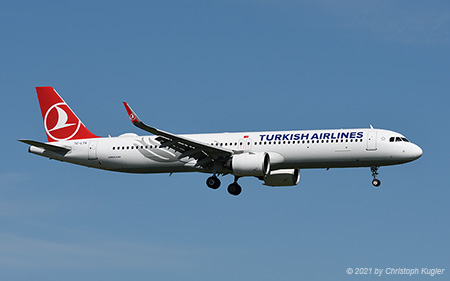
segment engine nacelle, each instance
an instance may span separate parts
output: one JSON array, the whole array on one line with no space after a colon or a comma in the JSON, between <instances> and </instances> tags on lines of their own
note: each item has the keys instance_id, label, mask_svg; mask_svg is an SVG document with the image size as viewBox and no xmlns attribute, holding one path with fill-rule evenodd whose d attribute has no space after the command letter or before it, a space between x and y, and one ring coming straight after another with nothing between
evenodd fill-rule
<instances>
[{"instance_id":1,"label":"engine nacelle","mask_svg":"<svg viewBox=\"0 0 450 281\"><path fill-rule=\"evenodd\" d=\"M270 158L268 153L262 152L247 152L249 153L238 154L233 156L231 160L231 167L234 175L239 176L264 176L270 173Z\"/></svg>"},{"instance_id":2,"label":"engine nacelle","mask_svg":"<svg viewBox=\"0 0 450 281\"><path fill-rule=\"evenodd\" d=\"M276 170L269 172L271 173L263 177L264 183L264 185L269 186L275 187L284 186L294 186L298 184L300 179L300 170L298 169L278 169L280 170Z\"/></svg>"}]
</instances>

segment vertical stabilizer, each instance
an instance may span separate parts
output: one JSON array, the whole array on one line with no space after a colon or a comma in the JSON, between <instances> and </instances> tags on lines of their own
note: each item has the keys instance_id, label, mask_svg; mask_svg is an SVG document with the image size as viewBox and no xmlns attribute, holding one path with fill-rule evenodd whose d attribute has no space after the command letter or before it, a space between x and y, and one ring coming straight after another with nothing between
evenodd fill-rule
<instances>
[{"instance_id":1,"label":"vertical stabilizer","mask_svg":"<svg viewBox=\"0 0 450 281\"><path fill-rule=\"evenodd\" d=\"M53 87L36 87L39 102L43 119L45 131L49 142L65 140L78 139L99 138L88 130L81 121L59 95Z\"/></svg>"}]
</instances>

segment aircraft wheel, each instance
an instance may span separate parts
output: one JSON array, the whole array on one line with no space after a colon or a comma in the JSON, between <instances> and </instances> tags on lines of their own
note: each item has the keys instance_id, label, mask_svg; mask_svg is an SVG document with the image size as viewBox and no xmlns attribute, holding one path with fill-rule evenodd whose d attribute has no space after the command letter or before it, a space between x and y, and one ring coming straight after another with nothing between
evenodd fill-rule
<instances>
[{"instance_id":1,"label":"aircraft wheel","mask_svg":"<svg viewBox=\"0 0 450 281\"><path fill-rule=\"evenodd\" d=\"M373 179L372 183L374 187L379 187L381 185L381 181L377 179Z\"/></svg>"},{"instance_id":2,"label":"aircraft wheel","mask_svg":"<svg viewBox=\"0 0 450 281\"><path fill-rule=\"evenodd\" d=\"M221 183L219 179L215 176L212 176L208 178L206 182L207 186L212 189L216 189L220 187Z\"/></svg>"},{"instance_id":3,"label":"aircraft wheel","mask_svg":"<svg viewBox=\"0 0 450 281\"><path fill-rule=\"evenodd\" d=\"M242 190L241 186L240 185L236 183L233 183L228 186L228 192L232 195L236 196L240 194Z\"/></svg>"}]
</instances>

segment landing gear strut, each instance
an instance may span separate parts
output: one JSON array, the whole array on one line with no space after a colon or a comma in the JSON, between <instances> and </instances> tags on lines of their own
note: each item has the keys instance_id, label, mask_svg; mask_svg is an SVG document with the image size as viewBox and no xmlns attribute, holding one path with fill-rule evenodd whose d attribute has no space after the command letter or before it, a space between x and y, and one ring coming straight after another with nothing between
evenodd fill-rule
<instances>
[{"instance_id":1,"label":"landing gear strut","mask_svg":"<svg viewBox=\"0 0 450 281\"><path fill-rule=\"evenodd\" d=\"M227 191L232 195L236 196L240 194L242 190L241 186L237 183L237 179L238 181L239 177L237 177L236 176L234 182L229 185Z\"/></svg>"},{"instance_id":2,"label":"landing gear strut","mask_svg":"<svg viewBox=\"0 0 450 281\"><path fill-rule=\"evenodd\" d=\"M216 189L220 187L221 183L219 179L218 179L216 175L212 175L214 176L209 177L206 182L207 186L212 189Z\"/></svg>"},{"instance_id":3,"label":"landing gear strut","mask_svg":"<svg viewBox=\"0 0 450 281\"><path fill-rule=\"evenodd\" d=\"M373 178L372 183L374 187L379 187L381 184L381 182L378 178L377 180L378 171L379 167L377 166L372 166L371 169L372 174Z\"/></svg>"}]
</instances>

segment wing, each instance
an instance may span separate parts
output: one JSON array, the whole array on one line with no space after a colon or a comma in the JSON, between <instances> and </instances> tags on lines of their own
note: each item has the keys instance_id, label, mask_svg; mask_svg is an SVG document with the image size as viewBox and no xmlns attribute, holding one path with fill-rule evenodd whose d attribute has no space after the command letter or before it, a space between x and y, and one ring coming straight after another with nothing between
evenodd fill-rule
<instances>
[{"instance_id":1,"label":"wing","mask_svg":"<svg viewBox=\"0 0 450 281\"><path fill-rule=\"evenodd\" d=\"M149 126L143 123L136 114L126 102L123 102L130 119L133 124L137 127L158 136L156 140L160 142L162 147L168 147L182 154L178 158L180 159L188 157L198 160L196 166L199 166L205 169L211 168L215 162L225 162L234 154L233 150L228 149L221 147L216 147L200 141L191 139L160 130L154 127Z\"/></svg>"}]
</instances>

